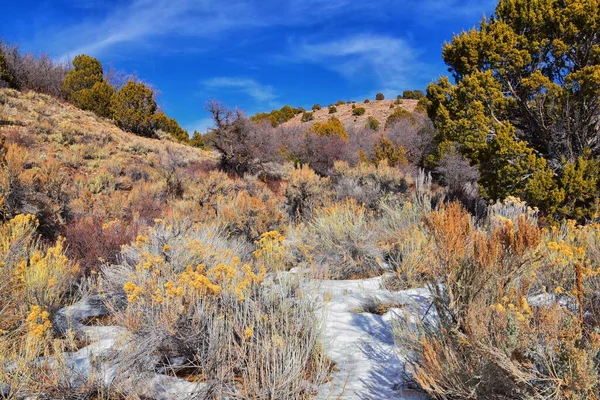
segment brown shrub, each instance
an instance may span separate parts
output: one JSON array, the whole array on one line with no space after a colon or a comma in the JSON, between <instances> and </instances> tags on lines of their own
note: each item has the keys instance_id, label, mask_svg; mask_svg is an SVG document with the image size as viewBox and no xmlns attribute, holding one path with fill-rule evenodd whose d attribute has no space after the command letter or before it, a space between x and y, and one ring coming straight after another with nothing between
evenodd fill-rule
<instances>
[{"instance_id":1,"label":"brown shrub","mask_svg":"<svg viewBox=\"0 0 600 400\"><path fill-rule=\"evenodd\" d=\"M63 230L63 234L66 239L67 246L67 252L70 258L78 262L81 266L83 272L87 274L92 271L98 271L100 266L106 263L116 263L122 245L133 242L138 232L139 226L134 221L106 220L97 216L84 216L78 217L66 224Z\"/></svg>"},{"instance_id":2,"label":"brown shrub","mask_svg":"<svg viewBox=\"0 0 600 400\"><path fill-rule=\"evenodd\" d=\"M571 304L580 304L574 308L568 302L540 301L530 304L529 292L536 287L536 268L545 254L540 253L541 233L536 220L528 213L508 218L495 213L483 225L475 225L468 214L455 202L425 217L426 227L433 240L435 260L427 272L428 285L439 321L435 323L431 317L423 324L417 323L399 335L399 344L406 349L412 373L419 385L431 395L440 398L472 399L476 398L501 399L542 398L551 392L557 398L594 398L598 393L598 335L583 324L580 309L585 301L574 298ZM576 267L573 274L578 281ZM575 285L583 288L583 283Z\"/></svg>"}]
</instances>

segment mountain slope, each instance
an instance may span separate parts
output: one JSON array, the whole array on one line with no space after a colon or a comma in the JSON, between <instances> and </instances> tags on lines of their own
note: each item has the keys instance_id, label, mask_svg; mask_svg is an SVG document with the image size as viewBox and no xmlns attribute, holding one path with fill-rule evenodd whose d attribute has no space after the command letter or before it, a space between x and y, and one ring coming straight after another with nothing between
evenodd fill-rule
<instances>
[{"instance_id":1,"label":"mountain slope","mask_svg":"<svg viewBox=\"0 0 600 400\"><path fill-rule=\"evenodd\" d=\"M353 127L360 128L364 127L369 117L373 117L379 121L383 127L389 115L398 107L402 108L410 112L414 111L418 102L417 100L408 100L404 99L400 105L396 105L394 100L389 100L371 101L368 103L359 102L351 104L343 104L335 106L337 110L335 113L330 114L327 105L320 110L313 111L314 119L308 122L302 122L302 114L297 115L289 121L285 122L282 126L293 126L304 125L309 126L317 122L322 122L327 121L330 117L335 117L341 120L346 127ZM358 116L354 116L352 105L357 108L361 107L365 109L365 114Z\"/></svg>"}]
</instances>

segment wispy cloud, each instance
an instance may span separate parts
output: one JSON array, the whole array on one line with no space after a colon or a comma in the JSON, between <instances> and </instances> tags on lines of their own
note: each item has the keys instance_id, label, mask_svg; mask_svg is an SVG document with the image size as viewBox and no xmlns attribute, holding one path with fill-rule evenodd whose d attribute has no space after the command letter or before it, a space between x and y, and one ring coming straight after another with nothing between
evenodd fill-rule
<instances>
[{"instance_id":1,"label":"wispy cloud","mask_svg":"<svg viewBox=\"0 0 600 400\"><path fill-rule=\"evenodd\" d=\"M301 63L312 63L321 65L338 73L350 80L372 81L383 91L389 94L397 93L398 90L416 87L425 77L430 76L430 67L420 61L421 51L411 45L404 39L391 36L374 34L362 34L360 35L353 35L325 42L321 41L312 43L292 43L290 53L283 57L284 60Z\"/></svg>"},{"instance_id":2,"label":"wispy cloud","mask_svg":"<svg viewBox=\"0 0 600 400\"><path fill-rule=\"evenodd\" d=\"M332 17L361 13L364 17L381 13L381 8L351 0L229 0L225 6L221 0L133 0L132 2L120 3L113 6L101 17L95 16L78 24L58 30L53 41L62 57L70 57L82 53L97 55L119 44L148 42L152 39L167 36L214 37L231 32L251 28L271 28L275 26L299 26L315 24ZM377 0L380 5L392 3L392 0ZM88 0L87 6L94 5L96 0Z\"/></svg>"},{"instance_id":3,"label":"wispy cloud","mask_svg":"<svg viewBox=\"0 0 600 400\"><path fill-rule=\"evenodd\" d=\"M265 103L270 104L277 98L272 87L267 85L263 85L253 79L230 77L216 77L203 81L203 86L208 89L224 89L235 90L243 93L249 96L259 103Z\"/></svg>"}]
</instances>

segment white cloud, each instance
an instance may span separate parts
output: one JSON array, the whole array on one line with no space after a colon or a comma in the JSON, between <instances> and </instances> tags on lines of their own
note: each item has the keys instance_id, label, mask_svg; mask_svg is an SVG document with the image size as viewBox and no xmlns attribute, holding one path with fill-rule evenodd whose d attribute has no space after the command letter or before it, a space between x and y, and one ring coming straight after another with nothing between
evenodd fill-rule
<instances>
[{"instance_id":1,"label":"white cloud","mask_svg":"<svg viewBox=\"0 0 600 400\"><path fill-rule=\"evenodd\" d=\"M258 102L263 103L272 103L277 98L272 87L267 85L263 85L253 79L230 77L217 77L215 78L209 79L202 82L204 87L208 89L230 89L239 91L249 96Z\"/></svg>"},{"instance_id":2,"label":"white cloud","mask_svg":"<svg viewBox=\"0 0 600 400\"><path fill-rule=\"evenodd\" d=\"M311 25L327 19L358 12L374 14L382 12L381 5L393 2L391 0L376 0L381 4L377 7L352 0L229 0L226 4L219 0L134 0L113 6L103 15L57 31L52 41L55 47L54 51L62 54L62 58L84 53L97 55L119 44L149 42L153 39L171 35L194 37L216 37L221 34L250 28ZM97 0L89 0L92 5Z\"/></svg>"},{"instance_id":3,"label":"white cloud","mask_svg":"<svg viewBox=\"0 0 600 400\"><path fill-rule=\"evenodd\" d=\"M173 36L185 36L197 38L217 38L221 35L250 28L270 28L278 26L312 26L327 21L350 21L360 16L362 21L400 20L410 18L425 24L445 19L469 16L477 17L493 8L494 0L375 0L367 2L359 2L355 0L230 0L225 3L219 0L134 0L103 6L99 0L67 0L87 9L97 8L90 18L68 27L47 27L49 32L39 32L45 43L51 42L54 48L48 50L68 58L81 53L86 53L98 56L102 53L116 46L128 43L148 45L156 39Z\"/></svg>"},{"instance_id":4,"label":"white cloud","mask_svg":"<svg viewBox=\"0 0 600 400\"><path fill-rule=\"evenodd\" d=\"M336 72L350 80L359 80L376 83L381 91L388 95L394 94L403 89L414 88L417 82L422 82L423 78L431 75L430 67L420 61L421 51L413 47L405 39L385 35L367 34L349 36L326 42L321 41L313 43L292 43L289 55L282 58L287 61L303 63L314 63Z\"/></svg>"}]
</instances>

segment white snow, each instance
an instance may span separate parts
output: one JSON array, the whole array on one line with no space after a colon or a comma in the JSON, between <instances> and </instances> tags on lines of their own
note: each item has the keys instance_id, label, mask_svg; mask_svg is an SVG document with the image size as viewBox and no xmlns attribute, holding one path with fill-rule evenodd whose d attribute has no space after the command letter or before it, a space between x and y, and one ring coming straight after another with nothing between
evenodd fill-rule
<instances>
[{"instance_id":1,"label":"white snow","mask_svg":"<svg viewBox=\"0 0 600 400\"><path fill-rule=\"evenodd\" d=\"M374 297L383 300L392 300L399 304L405 305L415 315L423 314L430 305L429 294L426 289L414 289L397 292L390 292L382 287L382 277L372 279L343 281L321 281L317 296L322 306L321 311L324 322L324 330L325 350L328 357L336 364L336 368L329 382L321 387L317 399L402 399L413 400L428 399L425 395L405 388L403 377L404 365L394 341L392 329L392 321L400 310L392 308L382 316L368 313L356 313L358 307L365 299Z\"/></svg>"}]
</instances>

